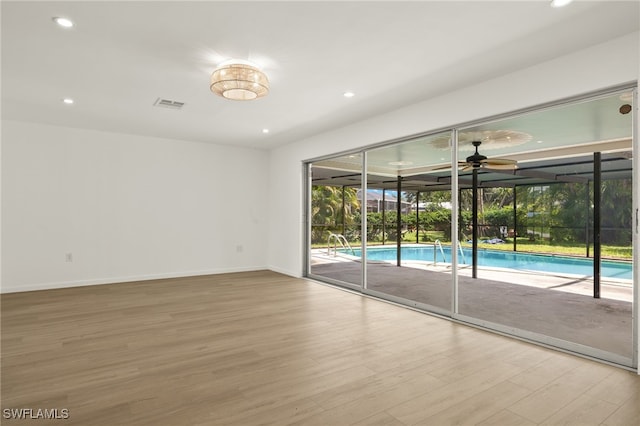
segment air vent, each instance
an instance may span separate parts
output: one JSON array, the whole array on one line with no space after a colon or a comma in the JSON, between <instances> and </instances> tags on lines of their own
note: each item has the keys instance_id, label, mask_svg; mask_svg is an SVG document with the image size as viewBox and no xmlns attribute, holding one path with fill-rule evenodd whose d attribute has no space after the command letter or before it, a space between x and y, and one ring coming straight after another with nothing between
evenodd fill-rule
<instances>
[{"instance_id":1,"label":"air vent","mask_svg":"<svg viewBox=\"0 0 640 426\"><path fill-rule=\"evenodd\" d=\"M184 102L173 101L171 100L159 98L155 101L154 106L166 108L176 110L180 110L184 106Z\"/></svg>"}]
</instances>

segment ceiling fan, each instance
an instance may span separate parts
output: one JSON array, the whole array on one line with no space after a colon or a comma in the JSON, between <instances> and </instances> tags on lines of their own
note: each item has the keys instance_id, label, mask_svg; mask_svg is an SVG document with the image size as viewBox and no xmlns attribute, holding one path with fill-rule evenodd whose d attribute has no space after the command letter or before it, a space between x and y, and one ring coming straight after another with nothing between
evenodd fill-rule
<instances>
[{"instance_id":1,"label":"ceiling fan","mask_svg":"<svg viewBox=\"0 0 640 426\"><path fill-rule=\"evenodd\" d=\"M460 161L458 164L462 171L470 171L482 168L491 169L501 169L508 170L515 169L517 163L515 160L500 158L488 158L478 152L478 148L481 144L481 141L476 140L471 142L475 149L475 153L467 157L465 161Z\"/></svg>"}]
</instances>

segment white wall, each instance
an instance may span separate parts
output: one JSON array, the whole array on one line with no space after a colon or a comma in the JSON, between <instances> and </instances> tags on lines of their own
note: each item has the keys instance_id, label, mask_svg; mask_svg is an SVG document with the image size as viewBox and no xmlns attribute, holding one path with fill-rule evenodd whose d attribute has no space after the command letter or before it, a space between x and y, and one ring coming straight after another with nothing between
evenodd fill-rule
<instances>
[{"instance_id":1,"label":"white wall","mask_svg":"<svg viewBox=\"0 0 640 426\"><path fill-rule=\"evenodd\" d=\"M49 126L39 124L2 121L2 292L17 291L144 279L261 269L267 267L268 187L268 152L208 144ZM72 262L66 262L66 253L72 253Z\"/></svg>"},{"instance_id":2,"label":"white wall","mask_svg":"<svg viewBox=\"0 0 640 426\"><path fill-rule=\"evenodd\" d=\"M271 185L270 204L269 255L268 262L271 269L295 276L302 275L303 255L303 211L302 164L304 160L429 131L566 98L621 84L639 80L639 68L640 32L632 34L541 64L436 98L432 99L386 114L273 150L270 159L270 177Z\"/></svg>"}]
</instances>

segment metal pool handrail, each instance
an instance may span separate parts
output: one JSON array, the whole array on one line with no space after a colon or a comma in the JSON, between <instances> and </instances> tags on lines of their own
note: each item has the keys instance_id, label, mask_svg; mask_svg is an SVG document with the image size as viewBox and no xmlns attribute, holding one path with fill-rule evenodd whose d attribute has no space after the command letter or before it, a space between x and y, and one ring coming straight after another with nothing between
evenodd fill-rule
<instances>
[{"instance_id":1,"label":"metal pool handrail","mask_svg":"<svg viewBox=\"0 0 640 426\"><path fill-rule=\"evenodd\" d=\"M458 245L459 250L463 261L463 264L465 264L467 263L462 246L461 241Z\"/></svg>"},{"instance_id":2,"label":"metal pool handrail","mask_svg":"<svg viewBox=\"0 0 640 426\"><path fill-rule=\"evenodd\" d=\"M330 233L327 244L327 251L330 256L331 252L331 240L334 239L334 243L333 247L334 251L334 256L338 255L337 254L337 244L339 243L343 249L348 248L353 256L355 253L345 237L341 234Z\"/></svg>"},{"instance_id":3,"label":"metal pool handrail","mask_svg":"<svg viewBox=\"0 0 640 426\"><path fill-rule=\"evenodd\" d=\"M443 261L444 262L446 263L446 258L444 253L443 248L439 239L436 239L434 242L434 265L438 264L437 263L437 258L436 260L437 254L436 247L439 247L442 255Z\"/></svg>"}]
</instances>

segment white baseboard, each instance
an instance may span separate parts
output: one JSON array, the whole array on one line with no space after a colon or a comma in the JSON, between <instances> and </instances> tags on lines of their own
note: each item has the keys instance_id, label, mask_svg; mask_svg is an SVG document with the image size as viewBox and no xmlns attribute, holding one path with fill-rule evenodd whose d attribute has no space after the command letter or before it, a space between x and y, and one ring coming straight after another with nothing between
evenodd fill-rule
<instances>
[{"instance_id":1,"label":"white baseboard","mask_svg":"<svg viewBox=\"0 0 640 426\"><path fill-rule=\"evenodd\" d=\"M157 274L151 274L132 276L90 279L84 280L56 282L37 283L19 286L4 285L0 286L0 294L20 292L66 288L86 286L110 284L128 282L153 280L157 279L176 278L206 275L212 275L228 273L245 272L264 270L271 269L265 266L256 266L252 267L222 268L207 270L176 272Z\"/></svg>"}]
</instances>

